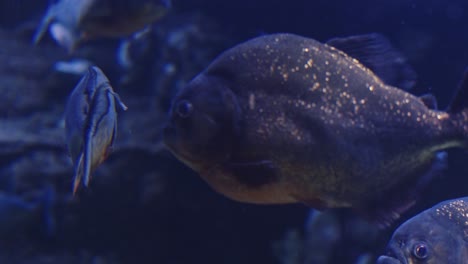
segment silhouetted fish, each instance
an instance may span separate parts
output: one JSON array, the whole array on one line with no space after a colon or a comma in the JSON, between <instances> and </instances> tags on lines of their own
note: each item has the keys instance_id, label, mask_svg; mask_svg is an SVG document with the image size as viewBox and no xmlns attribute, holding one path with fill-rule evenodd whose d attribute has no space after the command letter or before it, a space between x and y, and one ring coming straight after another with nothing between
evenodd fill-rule
<instances>
[{"instance_id":1,"label":"silhouetted fish","mask_svg":"<svg viewBox=\"0 0 468 264\"><path fill-rule=\"evenodd\" d=\"M169 121L164 131L164 143L175 156L196 171L217 191L235 200L262 204L302 202L318 209L334 207L352 207L377 223L387 225L415 202L416 194L445 164L443 150L466 145L468 126L467 96L460 96L455 99L448 112L439 111L427 106L427 96L422 99L387 84L357 60L332 46L292 34L274 34L259 37L238 45L222 54L203 72L194 78L178 95L173 102ZM373 34L362 36L364 44L381 36ZM467 76L459 91L461 95L468 91ZM408 71L406 65L397 66L404 72ZM343 40L340 49L346 50ZM351 38L354 43L359 38Z\"/></svg>"},{"instance_id":2,"label":"silhouetted fish","mask_svg":"<svg viewBox=\"0 0 468 264\"><path fill-rule=\"evenodd\" d=\"M76 86L71 94L66 107L65 117L66 137L69 151L75 170L73 189L73 193L75 193L83 177L85 186L88 186L92 172L106 159L109 153L116 136L117 122L117 115L115 107L115 100L123 110L128 109L121 101L119 97L113 90L107 78L98 67L94 66L89 68L87 73Z\"/></svg>"},{"instance_id":3,"label":"silhouetted fish","mask_svg":"<svg viewBox=\"0 0 468 264\"><path fill-rule=\"evenodd\" d=\"M410 264L414 263L429 264L463 264L468 262L468 197L457 199L442 202L427 210L415 216L404 223L395 231L387 247L387 252L385 256L381 256L376 263L381 264Z\"/></svg>"},{"instance_id":4,"label":"silhouetted fish","mask_svg":"<svg viewBox=\"0 0 468 264\"><path fill-rule=\"evenodd\" d=\"M96 0L62 0L50 6L41 23L34 37L34 43L38 43L49 27L53 38L61 45L72 51L79 42L99 37L119 37L129 35L143 29L146 25L151 24L165 15L170 6L170 0L134 0L130 1L124 0L118 1Z\"/></svg>"}]
</instances>

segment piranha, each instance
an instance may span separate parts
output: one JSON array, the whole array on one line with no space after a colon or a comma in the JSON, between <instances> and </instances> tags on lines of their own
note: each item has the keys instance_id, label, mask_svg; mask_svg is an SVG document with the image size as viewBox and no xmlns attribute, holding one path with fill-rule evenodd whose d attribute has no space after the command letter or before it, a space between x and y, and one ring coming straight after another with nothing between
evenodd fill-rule
<instances>
[{"instance_id":1,"label":"piranha","mask_svg":"<svg viewBox=\"0 0 468 264\"><path fill-rule=\"evenodd\" d=\"M403 223L394 233L387 247L387 254L378 258L377 264L403 264L422 263L429 264L433 263L456 264L466 263L468 259L468 197L456 199L442 202L427 210L426 210Z\"/></svg>"},{"instance_id":2,"label":"piranha","mask_svg":"<svg viewBox=\"0 0 468 264\"><path fill-rule=\"evenodd\" d=\"M101 70L95 66L91 66L72 92L67 103L65 113L65 124L66 140L68 148L74 167L74 174L73 193L75 194L82 179L86 187L88 186L92 173L109 155L116 136L117 122L116 101L124 111L128 109L113 90L107 78Z\"/></svg>"},{"instance_id":3,"label":"piranha","mask_svg":"<svg viewBox=\"0 0 468 264\"><path fill-rule=\"evenodd\" d=\"M141 30L147 25L152 23L164 17L171 5L170 0L138 0L130 1L124 0L118 1L96 0L61 0L49 7L41 23L38 28L33 40L36 45L39 42L47 30L49 29L52 36L59 44L72 51L82 42L100 37L121 37L130 35Z\"/></svg>"},{"instance_id":4,"label":"piranha","mask_svg":"<svg viewBox=\"0 0 468 264\"><path fill-rule=\"evenodd\" d=\"M418 97L391 85L412 86L414 76L396 51L384 52L390 49L382 34L372 34L332 40L324 44L312 39L292 34L272 34L258 37L237 45L218 56L208 67L185 86L173 100L168 122L163 131L163 143L177 158L194 170L218 192L237 201L262 204L304 203L316 209L349 207L383 228L389 225L416 202L417 195L430 179L443 171L446 162L444 149L467 146L468 96L463 96L468 90L468 74L461 85L457 96L446 111L437 110L432 96Z\"/></svg>"}]
</instances>

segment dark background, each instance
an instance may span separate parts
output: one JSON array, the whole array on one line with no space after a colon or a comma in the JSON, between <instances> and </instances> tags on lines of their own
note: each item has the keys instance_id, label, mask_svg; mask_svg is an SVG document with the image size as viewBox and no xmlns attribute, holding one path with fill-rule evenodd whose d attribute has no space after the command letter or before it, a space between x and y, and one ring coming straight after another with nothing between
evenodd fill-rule
<instances>
[{"instance_id":1,"label":"dark background","mask_svg":"<svg viewBox=\"0 0 468 264\"><path fill-rule=\"evenodd\" d=\"M141 190L142 181L127 177L115 187L83 196L76 213L80 216L80 224L71 229L65 229L54 238L41 241L44 251L54 253L58 248L73 254L85 249L97 255L111 253L119 256L120 263L279 263L272 251L274 241L282 240L286 231L292 229L302 230L308 210L303 205L271 206L257 206L233 202L216 193L195 174L165 152L154 156L133 157L133 163L123 167L130 174L143 174L156 165L165 176L165 191L163 196L143 205L135 197ZM323 0L319 1L305 0L280 1L276 0L244 0L230 1L208 0L174 0L172 12L168 16L184 17L196 13L206 18L219 29L218 33L229 39L228 43L236 43L265 33L288 32L303 35L322 41L335 37L375 32L383 33L407 58L418 74L418 83L411 92L418 94L430 92L437 96L440 108L446 107L468 62L468 1L427 0L411 1L407 0L373 1ZM468 195L468 168L465 161L468 157L464 151L449 151L449 169L445 175L434 180L424 194L419 204L404 216L400 222L420 211L442 200ZM11 31L26 30L36 25L45 10L48 1L24 0L13 1L1 0L0 5L0 27ZM390 229L381 233L385 241L398 223ZM377 254L382 251L385 242L375 248ZM353 260L341 259L341 263L352 263ZM119 158L111 157L110 162Z\"/></svg>"}]
</instances>

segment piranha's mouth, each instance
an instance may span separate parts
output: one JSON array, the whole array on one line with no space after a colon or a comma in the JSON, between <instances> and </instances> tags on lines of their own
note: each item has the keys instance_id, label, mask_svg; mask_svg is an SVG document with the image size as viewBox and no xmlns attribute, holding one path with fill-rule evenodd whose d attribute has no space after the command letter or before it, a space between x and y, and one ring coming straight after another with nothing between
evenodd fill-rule
<instances>
[{"instance_id":1,"label":"piranha's mouth","mask_svg":"<svg viewBox=\"0 0 468 264\"><path fill-rule=\"evenodd\" d=\"M170 124L166 124L163 128L163 140L162 140L165 147L169 149L172 149L174 144L175 139L175 135L176 131L174 127L169 123Z\"/></svg>"},{"instance_id":2,"label":"piranha's mouth","mask_svg":"<svg viewBox=\"0 0 468 264\"><path fill-rule=\"evenodd\" d=\"M186 155L184 155L180 148L180 144L178 144L179 139L177 137L177 132L174 126L170 124L167 124L163 129L163 143L164 145L172 154L185 163L192 163L193 161Z\"/></svg>"},{"instance_id":3,"label":"piranha's mouth","mask_svg":"<svg viewBox=\"0 0 468 264\"><path fill-rule=\"evenodd\" d=\"M180 144L180 140L177 136L177 132L175 127L171 124L167 124L163 129L163 143L164 147L168 150L179 160L197 172L197 165L204 162L201 160L197 160L194 156L190 155L183 151L183 147Z\"/></svg>"}]
</instances>

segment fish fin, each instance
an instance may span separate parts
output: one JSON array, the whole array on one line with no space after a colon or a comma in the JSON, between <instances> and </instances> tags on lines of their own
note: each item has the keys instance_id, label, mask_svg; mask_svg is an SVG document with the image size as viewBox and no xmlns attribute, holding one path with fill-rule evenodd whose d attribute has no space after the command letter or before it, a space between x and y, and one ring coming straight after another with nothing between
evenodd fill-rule
<instances>
[{"instance_id":1,"label":"fish fin","mask_svg":"<svg viewBox=\"0 0 468 264\"><path fill-rule=\"evenodd\" d=\"M55 5L51 5L48 10L37 29L33 37L33 42L36 46L37 45L43 37L46 32L49 28L50 25L54 19L56 15L56 10Z\"/></svg>"},{"instance_id":2,"label":"fish fin","mask_svg":"<svg viewBox=\"0 0 468 264\"><path fill-rule=\"evenodd\" d=\"M75 195L81 182L81 181L83 174L83 154L82 152L79 156L78 161L75 167L75 173L73 181L73 195Z\"/></svg>"},{"instance_id":3,"label":"fish fin","mask_svg":"<svg viewBox=\"0 0 468 264\"><path fill-rule=\"evenodd\" d=\"M260 160L262 161L246 162L229 162L224 165L227 170L231 172L236 179L241 183L249 187L256 188L261 187L274 181L277 179L277 173L276 168L272 161L266 160Z\"/></svg>"},{"instance_id":4,"label":"fish fin","mask_svg":"<svg viewBox=\"0 0 468 264\"><path fill-rule=\"evenodd\" d=\"M436 97L432 94L428 93L429 94L426 94L419 96L419 98L424 104L427 107L432 110L436 110L438 109Z\"/></svg>"},{"instance_id":5,"label":"fish fin","mask_svg":"<svg viewBox=\"0 0 468 264\"><path fill-rule=\"evenodd\" d=\"M419 195L432 179L442 174L443 171L446 170L448 164L446 152L440 151L435 154L432 162L428 168L418 177L409 177L412 178L416 178L397 186L365 206L356 208L356 211L365 218L371 222L376 224L379 228L384 229L389 227L405 213L409 209L416 204ZM389 193L393 194L389 200Z\"/></svg>"},{"instance_id":6,"label":"fish fin","mask_svg":"<svg viewBox=\"0 0 468 264\"><path fill-rule=\"evenodd\" d=\"M334 47L344 52L351 57L356 59L379 77L387 84L406 90L410 89L416 84L417 75L411 66L407 63L407 59L397 50L393 47L388 39L382 35L377 33L372 33L370 34L360 35L341 38L334 38L326 42L326 44Z\"/></svg>"},{"instance_id":7,"label":"fish fin","mask_svg":"<svg viewBox=\"0 0 468 264\"><path fill-rule=\"evenodd\" d=\"M115 92L111 90L109 92L112 94L119 105L125 112L128 108L122 101L119 95Z\"/></svg>"}]
</instances>

